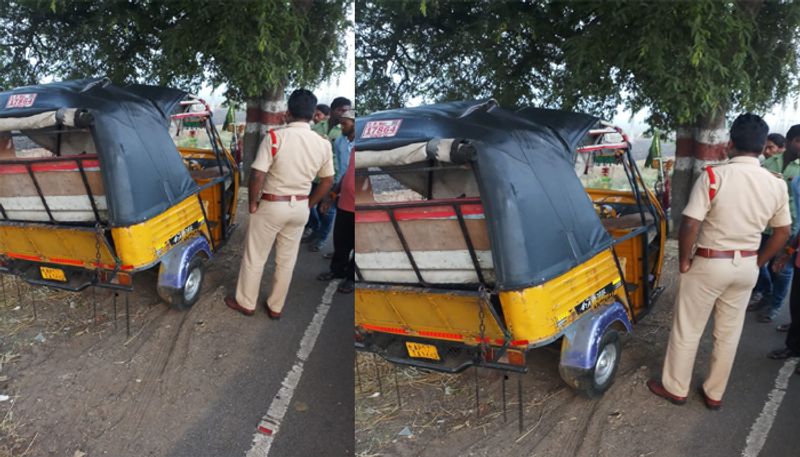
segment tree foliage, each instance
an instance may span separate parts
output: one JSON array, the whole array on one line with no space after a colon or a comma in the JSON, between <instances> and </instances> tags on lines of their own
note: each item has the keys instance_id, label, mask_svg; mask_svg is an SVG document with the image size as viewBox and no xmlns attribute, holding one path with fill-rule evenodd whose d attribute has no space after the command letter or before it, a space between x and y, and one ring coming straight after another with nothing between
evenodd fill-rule
<instances>
[{"instance_id":1,"label":"tree foliage","mask_svg":"<svg viewBox=\"0 0 800 457\"><path fill-rule=\"evenodd\" d=\"M38 82L44 77L67 78L107 76L117 83L145 82L163 85L175 85L196 90L203 81L210 81L212 85L227 84L229 98L239 100L264 97L289 85L314 85L343 70L345 50L343 35L350 26L345 14L352 2L348 0L243 0L235 2L220 2L212 0L104 0L82 1L52 0L0 0L0 13L0 84L7 87Z\"/></svg>"},{"instance_id":2,"label":"tree foliage","mask_svg":"<svg viewBox=\"0 0 800 457\"><path fill-rule=\"evenodd\" d=\"M356 0L356 54L357 104L364 110L369 111L405 105L410 99L441 100L495 96L504 105L537 98L552 75L548 64L560 56L560 48L551 45L556 36L551 17L552 5L542 2L450 1L390 0Z\"/></svg>"},{"instance_id":3,"label":"tree foliage","mask_svg":"<svg viewBox=\"0 0 800 457\"><path fill-rule=\"evenodd\" d=\"M360 105L371 110L400 106L412 100L436 101L493 96L507 106L530 104L580 110L609 117L620 104L634 111L649 107L653 126L668 127L695 123L701 117L732 110L759 110L781 101L797 88L798 56L797 52L800 3L788 2L702 0L689 2L629 1L577 2L518 2L409 0L403 1L357 0L357 93Z\"/></svg>"},{"instance_id":4,"label":"tree foliage","mask_svg":"<svg viewBox=\"0 0 800 457\"><path fill-rule=\"evenodd\" d=\"M762 110L785 99L797 86L798 54L798 28L800 24L800 4L789 2L744 1L724 2L710 0L690 2L610 2L573 4L565 16L566 20L577 25L574 34L564 44L564 61L555 80L557 84L550 101L580 108L585 101L609 100L614 104L623 104L634 112L646 107L652 111L651 122L657 125L695 124L700 117L732 111Z\"/></svg>"}]
</instances>

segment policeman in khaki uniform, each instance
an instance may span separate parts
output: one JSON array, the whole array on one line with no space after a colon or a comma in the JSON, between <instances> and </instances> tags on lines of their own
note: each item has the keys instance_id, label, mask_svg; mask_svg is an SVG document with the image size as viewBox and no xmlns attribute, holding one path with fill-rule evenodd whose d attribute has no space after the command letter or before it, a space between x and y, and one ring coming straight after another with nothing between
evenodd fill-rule
<instances>
[{"instance_id":1,"label":"policeman in khaki uniform","mask_svg":"<svg viewBox=\"0 0 800 457\"><path fill-rule=\"evenodd\" d=\"M783 249L790 235L791 220L786 182L760 166L758 157L765 147L768 131L768 125L758 116L748 113L738 117L730 127L729 162L708 169L697 179L683 214L679 235L680 283L674 310L674 317L661 380L651 379L647 384L651 392L676 404L684 404L689 391L695 357L701 337L713 310L714 315L713 344L709 372L699 390L708 409L720 409L743 326L749 297L758 277L758 269ZM773 228L773 234L762 249L758 251L762 233L767 225Z\"/></svg>"},{"instance_id":2,"label":"policeman in khaki uniform","mask_svg":"<svg viewBox=\"0 0 800 457\"><path fill-rule=\"evenodd\" d=\"M309 208L315 206L329 191L333 182L334 171L331 144L311 130L309 123L315 112L317 99L309 90L299 89L291 94L288 101L288 126L271 130L260 146L251 168L249 187L249 209L250 215L243 256L238 279L235 297L228 296L224 299L227 306L249 316L255 312L264 267L273 245L276 245L276 267L271 290L264 307L270 318L276 319L280 318L288 291L297 257L303 230L309 215ZM309 197L311 184L315 177L319 177L319 184Z\"/></svg>"}]
</instances>

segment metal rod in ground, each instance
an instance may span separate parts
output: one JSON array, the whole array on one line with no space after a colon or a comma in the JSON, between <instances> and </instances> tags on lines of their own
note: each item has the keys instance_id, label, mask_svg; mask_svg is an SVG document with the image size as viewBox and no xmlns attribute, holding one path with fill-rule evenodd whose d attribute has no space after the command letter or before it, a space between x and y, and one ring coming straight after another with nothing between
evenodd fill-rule
<instances>
[{"instance_id":1,"label":"metal rod in ground","mask_svg":"<svg viewBox=\"0 0 800 457\"><path fill-rule=\"evenodd\" d=\"M478 368L479 367L475 366L474 371L475 392L476 410L476 414L479 419L480 417L480 402L479 391L478 372Z\"/></svg>"},{"instance_id":2,"label":"metal rod in ground","mask_svg":"<svg viewBox=\"0 0 800 457\"><path fill-rule=\"evenodd\" d=\"M129 339L130 335L130 323L129 302L129 292L125 292L125 298L126 320L126 335Z\"/></svg>"},{"instance_id":3,"label":"metal rod in ground","mask_svg":"<svg viewBox=\"0 0 800 457\"><path fill-rule=\"evenodd\" d=\"M382 382L380 368L377 360L377 356L373 356L376 358L375 369L379 387L379 391L381 395L383 395Z\"/></svg>"},{"instance_id":4,"label":"metal rod in ground","mask_svg":"<svg viewBox=\"0 0 800 457\"><path fill-rule=\"evenodd\" d=\"M360 367L358 361L358 357L356 354L355 360L356 378L357 384L359 391L363 392L362 381L361 383Z\"/></svg>"},{"instance_id":5,"label":"metal rod in ground","mask_svg":"<svg viewBox=\"0 0 800 457\"><path fill-rule=\"evenodd\" d=\"M519 433L522 434L524 425L523 418L523 401L522 394L523 396L522 381L522 374L518 374L517 378L518 380L518 398L519 408L518 413Z\"/></svg>"},{"instance_id":6,"label":"metal rod in ground","mask_svg":"<svg viewBox=\"0 0 800 457\"><path fill-rule=\"evenodd\" d=\"M6 301L6 296L5 279L5 275L1 275L0 273L0 284L2 284L2 289L3 301L4 305Z\"/></svg>"},{"instance_id":7,"label":"metal rod in ground","mask_svg":"<svg viewBox=\"0 0 800 457\"><path fill-rule=\"evenodd\" d=\"M92 301L93 319L93 323L96 324L97 322L97 303L96 288L94 285L92 288Z\"/></svg>"},{"instance_id":8,"label":"metal rod in ground","mask_svg":"<svg viewBox=\"0 0 800 457\"><path fill-rule=\"evenodd\" d=\"M18 303L21 307L22 301L22 296L20 283L19 279L15 278L16 285L17 285L18 299Z\"/></svg>"},{"instance_id":9,"label":"metal rod in ground","mask_svg":"<svg viewBox=\"0 0 800 457\"><path fill-rule=\"evenodd\" d=\"M113 298L112 296L113 304L113 311L114 325L115 331L117 328L117 298L118 294L117 292L113 292Z\"/></svg>"},{"instance_id":10,"label":"metal rod in ground","mask_svg":"<svg viewBox=\"0 0 800 457\"><path fill-rule=\"evenodd\" d=\"M38 320L36 301L34 293L34 289L32 286L30 289L30 295L33 312L34 320Z\"/></svg>"},{"instance_id":11,"label":"metal rod in ground","mask_svg":"<svg viewBox=\"0 0 800 457\"><path fill-rule=\"evenodd\" d=\"M394 366L394 379L395 383L398 408L402 408L402 403L401 401L399 385L397 371L398 373L398 370L396 366Z\"/></svg>"},{"instance_id":12,"label":"metal rod in ground","mask_svg":"<svg viewBox=\"0 0 800 457\"><path fill-rule=\"evenodd\" d=\"M506 390L506 382L508 378L508 374L504 373L502 375L502 402L503 414L504 422L507 422L507 411Z\"/></svg>"}]
</instances>

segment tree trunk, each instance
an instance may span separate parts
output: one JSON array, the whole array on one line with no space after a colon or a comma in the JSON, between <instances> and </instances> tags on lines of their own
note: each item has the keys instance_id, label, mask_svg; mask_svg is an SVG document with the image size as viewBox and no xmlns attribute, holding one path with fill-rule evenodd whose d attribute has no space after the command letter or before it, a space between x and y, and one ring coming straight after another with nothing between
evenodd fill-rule
<instances>
[{"instance_id":1,"label":"tree trunk","mask_svg":"<svg viewBox=\"0 0 800 457\"><path fill-rule=\"evenodd\" d=\"M725 125L724 109L715 113L700 117L691 125L683 125L678 127L676 135L676 159L671 182L671 198L672 236L676 238L683 210L687 204L692 187L696 179L708 164L721 162L727 159L726 150L729 133Z\"/></svg>"},{"instance_id":2,"label":"tree trunk","mask_svg":"<svg viewBox=\"0 0 800 457\"><path fill-rule=\"evenodd\" d=\"M268 129L282 125L284 121L284 114L286 110L286 104L283 86L264 93L261 97L248 100L246 107L246 123L242 154L243 166L245 177L249 177L249 171L261 143L266 136Z\"/></svg>"}]
</instances>

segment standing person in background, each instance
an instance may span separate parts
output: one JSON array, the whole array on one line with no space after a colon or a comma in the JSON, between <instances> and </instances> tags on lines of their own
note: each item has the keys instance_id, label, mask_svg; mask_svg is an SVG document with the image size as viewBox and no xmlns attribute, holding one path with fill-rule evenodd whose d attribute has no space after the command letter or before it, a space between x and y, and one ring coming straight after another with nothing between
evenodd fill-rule
<instances>
[{"instance_id":1,"label":"standing person in background","mask_svg":"<svg viewBox=\"0 0 800 457\"><path fill-rule=\"evenodd\" d=\"M331 141L333 141L341 135L340 118L343 113L351 109L352 103L350 100L344 97L337 97L331 102L329 118L324 119L314 125L312 129L314 131Z\"/></svg>"},{"instance_id":2,"label":"standing person in background","mask_svg":"<svg viewBox=\"0 0 800 457\"><path fill-rule=\"evenodd\" d=\"M341 118L343 114L351 109L352 102L348 99L344 97L337 97L331 103L331 110L330 119L324 121L314 126L314 131L322 135L332 142L333 142L342 135ZM319 222L316 227L305 240L309 243L309 250L313 252L319 252L324 244L332 228L335 215L335 205L331 205L328 212L324 213L319 211L316 207L316 215ZM313 221L314 215L311 216Z\"/></svg>"},{"instance_id":3,"label":"standing person in background","mask_svg":"<svg viewBox=\"0 0 800 457\"><path fill-rule=\"evenodd\" d=\"M672 326L661 378L648 380L647 385L651 392L675 404L685 404L690 387L695 359L700 340L712 312L714 313L713 334L714 339L708 374L699 389L706 407L713 410L719 409L729 379L745 318L748 298L757 279L759 268L783 249L790 235L791 217L786 183L759 165L758 157L764 149L769 127L759 116L748 113L739 116L732 124L728 146L730 159L727 163L709 168L696 180L683 213L679 234L680 279ZM758 251L761 235L767 225L773 227L773 234L764 247Z\"/></svg>"},{"instance_id":4,"label":"standing person in background","mask_svg":"<svg viewBox=\"0 0 800 457\"><path fill-rule=\"evenodd\" d=\"M757 296L751 298L751 304L747 307L748 312L759 311L758 322L765 323L771 323L779 311L788 293L792 282L793 270L791 263L786 263L781 270L775 270L771 262L761 268L759 274L759 279L754 290L754 295L761 294L761 299ZM773 155L764 161L762 166L774 174L782 177L787 182L787 188L791 188L792 180L800 176L800 160L797 155L800 151L800 125L795 125L790 128L786 136L786 149ZM789 201L792 219L791 234L797 233L798 228L798 215L793 195L789 193ZM768 229L762 236L762 247L771 233Z\"/></svg>"},{"instance_id":5,"label":"standing person in background","mask_svg":"<svg viewBox=\"0 0 800 457\"><path fill-rule=\"evenodd\" d=\"M342 135L335 141L334 146L339 175L343 175L334 186L333 192L320 203L320 208L326 210L335 203L338 209L333 231L334 252L331 261L329 271L321 273L316 279L327 281L338 278L344 279L337 288L340 293L352 293L354 288L354 278L355 266L353 254L355 233L354 228L355 194L355 156L352 152L354 146L355 130L355 113L351 110L342 115Z\"/></svg>"},{"instance_id":6,"label":"standing person in background","mask_svg":"<svg viewBox=\"0 0 800 457\"><path fill-rule=\"evenodd\" d=\"M318 124L325 120L329 119L331 110L329 106L325 104L318 104L313 119L314 125Z\"/></svg>"},{"instance_id":7,"label":"standing person in background","mask_svg":"<svg viewBox=\"0 0 800 457\"><path fill-rule=\"evenodd\" d=\"M313 93L304 89L297 89L290 95L288 102L288 125L282 128L271 130L260 146L251 168L249 187L249 210L250 214L243 256L239 273L235 297L227 296L224 301L227 306L248 316L254 314L258 299L263 270L273 245L276 244L275 269L271 291L264 307L270 318L279 320L285 302L297 257L304 225L308 219L309 208L315 206L329 191L333 183L334 170L330 143L310 130L310 122L314 114L317 100ZM311 181L318 177L318 185L310 197Z\"/></svg>"},{"instance_id":8,"label":"standing person in background","mask_svg":"<svg viewBox=\"0 0 800 457\"><path fill-rule=\"evenodd\" d=\"M782 254L774 260L773 269L780 271L787 264L795 269L792 280L789 300L790 316L790 323L780 325L775 329L780 332L787 332L784 347L773 350L768 355L769 359L782 360L787 358L800 356L800 255L797 255L797 251L800 246L800 233L796 233ZM797 210L800 214L800 179L794 179L791 184L791 190ZM800 366L798 366L795 373L800 374Z\"/></svg>"},{"instance_id":9,"label":"standing person in background","mask_svg":"<svg viewBox=\"0 0 800 457\"><path fill-rule=\"evenodd\" d=\"M772 133L768 136L768 140L763 155L764 159L768 159L774 155L782 153L785 151L786 140L782 134L776 133Z\"/></svg>"}]
</instances>

